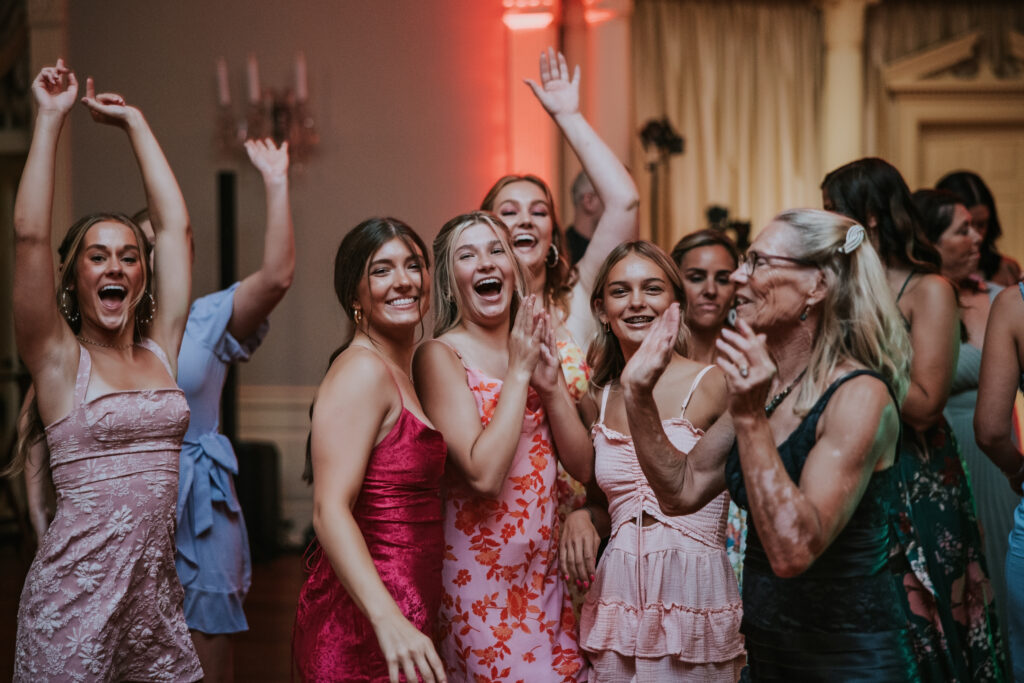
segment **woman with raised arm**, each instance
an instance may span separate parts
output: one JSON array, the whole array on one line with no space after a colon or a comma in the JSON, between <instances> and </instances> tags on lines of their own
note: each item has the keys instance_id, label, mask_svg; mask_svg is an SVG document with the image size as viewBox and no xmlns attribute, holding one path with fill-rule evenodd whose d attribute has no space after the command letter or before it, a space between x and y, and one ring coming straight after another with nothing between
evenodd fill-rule
<instances>
[{"instance_id":1,"label":"woman with raised arm","mask_svg":"<svg viewBox=\"0 0 1024 683\"><path fill-rule=\"evenodd\" d=\"M974 429L978 445L1008 480L1009 488L1019 499L1014 511L1005 562L1005 575L1012 578L1007 581L1007 629L1013 680L1024 681L1024 583L1021 579L1024 575L1024 501L1020 500L1024 478L1024 455L1012 437L1013 409L1017 391L1024 387L1024 285L1019 284L1001 291L993 303L985 335L974 424Z\"/></svg>"},{"instance_id":2,"label":"woman with raised arm","mask_svg":"<svg viewBox=\"0 0 1024 683\"><path fill-rule=\"evenodd\" d=\"M50 239L55 154L59 133L78 93L75 75L59 60L56 66L43 69L31 86L39 108L33 139L15 203L15 339L35 385L37 409L46 434L59 505L26 578L19 609L14 680L199 680L203 674L184 620L181 588L173 564L174 507L180 446L188 423L188 405L174 381L177 355L186 320L191 281L191 233L186 207L171 169L142 114L116 94L95 95L91 78L83 102L96 121L125 130L140 167L156 236L155 278L150 275L148 242L136 224L119 214L93 214L71 226L60 247L59 291L54 292Z\"/></svg>"},{"instance_id":3,"label":"woman with raised arm","mask_svg":"<svg viewBox=\"0 0 1024 683\"><path fill-rule=\"evenodd\" d=\"M595 453L595 479L605 503L572 512L566 522L566 536L560 539L560 560L571 578L591 582L581 614L580 641L592 665L591 681L646 681L679 680L736 682L745 660L739 627L742 613L737 583L725 551L725 521L729 497L724 491L696 514L672 517L663 513L637 465L619 375L652 327L673 302L685 305L684 287L672 261L657 246L644 241L625 243L614 249L599 271L591 303L603 332L590 347L587 363L593 368L592 389L579 405L586 423L591 424ZM687 453L727 407L724 377L713 365L684 358L686 328L680 326L671 360L656 389L661 423L677 448ZM600 518L603 535L612 537L595 571L592 545L579 530Z\"/></svg>"},{"instance_id":4,"label":"woman with raised arm","mask_svg":"<svg viewBox=\"0 0 1024 683\"><path fill-rule=\"evenodd\" d=\"M530 678L565 682L586 680L586 667L579 650L572 607L558 575L555 464L560 461L575 479L588 481L594 452L560 370L551 321L536 295L525 296L524 272L512 252L507 228L490 213L476 212L455 217L443 226L434 243L435 276L434 301L436 338L418 348L414 362L416 387L428 416L445 436L450 460L445 482L445 553L440 624L441 652L451 681L512 681Z\"/></svg>"},{"instance_id":5,"label":"woman with raised arm","mask_svg":"<svg viewBox=\"0 0 1024 683\"><path fill-rule=\"evenodd\" d=\"M889 515L898 476L899 401L908 385L909 342L891 298L885 296L885 276L876 253L864 240L864 228L845 217L823 211L797 210L780 213L760 233L732 278L736 285L737 330L723 329L717 363L726 374L730 412L713 424L689 454L677 450L665 433L653 390L670 360L680 313L673 305L657 322L622 372L627 419L641 467L665 512L685 515L703 507L726 487L740 506L748 510L748 540L744 566L742 627L750 666L744 680L914 680L916 669L899 592L887 563L895 543Z\"/></svg>"},{"instance_id":6,"label":"woman with raised arm","mask_svg":"<svg viewBox=\"0 0 1024 683\"><path fill-rule=\"evenodd\" d=\"M284 296L292 281L295 263L294 239L289 203L287 142L278 148L272 141L246 141L245 147L250 159L262 176L266 197L267 220L262 267L234 285L196 300L191 307L178 359L178 381L188 400L191 416L180 458L180 477L177 502L176 567L185 592L184 611L208 683L234 680L231 635L249 629L242 605L251 581L251 561L247 534L233 481L239 467L230 441L218 430L221 396L230 363L247 361L266 335L269 314Z\"/></svg>"},{"instance_id":7,"label":"woman with raised arm","mask_svg":"<svg viewBox=\"0 0 1024 683\"><path fill-rule=\"evenodd\" d=\"M332 355L330 366L314 400L305 479L313 483L315 549L308 563L310 573L299 597L293 640L293 658L303 681L400 681L445 682L444 668L432 641L441 594L441 560L444 546L439 488L446 455L444 438L430 424L414 392L410 374L413 351L423 332L423 318L429 307L430 284L425 244L407 225L393 218L373 218L360 223L343 238L335 259L334 282L337 299L354 325L353 337Z\"/></svg>"},{"instance_id":8,"label":"woman with raised arm","mask_svg":"<svg viewBox=\"0 0 1024 683\"><path fill-rule=\"evenodd\" d=\"M584 351L597 331L589 309L589 298L597 271L608 254L617 244L637 239L639 204L637 188L627 169L584 118L579 108L580 72L578 65L571 75L564 56L550 49L540 56L540 84L527 80L538 100L557 125L579 160L604 208L586 252L574 268L570 263L566 238L557 218L551 190L544 180L534 175L507 175L496 181L485 196L481 208L497 214L511 231L513 251L526 273L528 291L537 297L538 303L550 316L563 373L572 396L577 402L586 392L589 375ZM560 519L584 502L584 488L559 468Z\"/></svg>"},{"instance_id":9,"label":"woman with raised arm","mask_svg":"<svg viewBox=\"0 0 1024 683\"><path fill-rule=\"evenodd\" d=\"M974 226L969 212L958 196L948 191L924 189L913 193L913 200L920 214L925 234L941 255L941 274L957 285L963 329L950 394L943 413L957 439L963 463L974 494L998 619L998 629L993 625L993 633L1004 634L1008 616L1006 601L1007 582L1003 569L1008 537L1013 527L1013 512L1020 499L1006 484L1004 476L977 446L973 427L985 333L992 302L1003 286L977 279L978 267L982 238Z\"/></svg>"},{"instance_id":10,"label":"woman with raised arm","mask_svg":"<svg viewBox=\"0 0 1024 683\"><path fill-rule=\"evenodd\" d=\"M908 503L894 509L897 534L905 561L897 570L902 574L911 633L922 677L926 680L1000 680L1005 667L1002 648L995 641L993 597L970 485L959 456L955 435L943 416L957 363L961 330L957 298L953 285L939 273L942 259L923 231L920 216L899 170L880 158L863 158L829 172L822 184L824 205L863 224L884 265L888 287L912 342L910 385L901 407L902 431L898 502Z\"/></svg>"}]
</instances>

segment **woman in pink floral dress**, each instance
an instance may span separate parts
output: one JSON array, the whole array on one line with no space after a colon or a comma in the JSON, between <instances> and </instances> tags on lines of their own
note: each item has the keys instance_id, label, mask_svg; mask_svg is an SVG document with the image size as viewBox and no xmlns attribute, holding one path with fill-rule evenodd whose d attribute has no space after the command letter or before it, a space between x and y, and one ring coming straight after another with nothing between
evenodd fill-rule
<instances>
[{"instance_id":1,"label":"woman in pink floral dress","mask_svg":"<svg viewBox=\"0 0 1024 683\"><path fill-rule=\"evenodd\" d=\"M559 577L557 558L556 475L557 451L570 475L585 481L589 476L593 451L562 374L550 319L535 296L523 297L523 271L511 251L507 228L490 213L477 212L452 219L443 227L434 243L435 272L434 301L436 339L421 346L414 361L414 379L424 410L447 440L449 458L444 481L445 517L445 549L440 627L441 652L450 681L585 681L585 665L576 640L576 626L569 598Z\"/></svg>"}]
</instances>

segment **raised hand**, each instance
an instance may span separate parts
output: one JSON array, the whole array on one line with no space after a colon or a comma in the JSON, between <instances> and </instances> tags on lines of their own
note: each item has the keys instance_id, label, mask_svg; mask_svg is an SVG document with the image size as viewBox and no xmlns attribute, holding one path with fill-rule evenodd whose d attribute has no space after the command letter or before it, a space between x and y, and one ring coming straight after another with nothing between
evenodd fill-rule
<instances>
[{"instance_id":1,"label":"raised hand","mask_svg":"<svg viewBox=\"0 0 1024 683\"><path fill-rule=\"evenodd\" d=\"M571 77L564 55L549 47L547 51L540 54L540 71L541 85L530 79L524 79L547 112L553 117L579 112L579 88L580 68L576 66Z\"/></svg>"},{"instance_id":2,"label":"raised hand","mask_svg":"<svg viewBox=\"0 0 1024 683\"><path fill-rule=\"evenodd\" d=\"M730 413L735 417L750 417L763 416L772 379L777 374L777 369L767 352L764 334L755 334L747 321L737 320L736 332L723 327L722 335L715 343L720 353L716 363L725 373L729 390Z\"/></svg>"},{"instance_id":3,"label":"raised hand","mask_svg":"<svg viewBox=\"0 0 1024 683\"><path fill-rule=\"evenodd\" d=\"M89 110L94 121L123 128L127 128L131 123L133 117L139 113L136 108L128 106L121 95L114 93L102 93L98 95L95 92L94 80L88 76L86 83L86 95L82 98L82 102Z\"/></svg>"},{"instance_id":4,"label":"raised hand","mask_svg":"<svg viewBox=\"0 0 1024 683\"><path fill-rule=\"evenodd\" d=\"M62 59L58 59L56 65L51 67L44 67L33 81L31 88L40 113L48 112L64 115L72 108L77 99L78 83L74 73L67 67Z\"/></svg>"},{"instance_id":5,"label":"raised hand","mask_svg":"<svg viewBox=\"0 0 1024 683\"><path fill-rule=\"evenodd\" d=\"M620 380L623 386L631 391L652 391L655 385L670 362L679 333L680 317L679 303L672 303L666 311L656 320L639 348L630 359L624 368Z\"/></svg>"},{"instance_id":6,"label":"raised hand","mask_svg":"<svg viewBox=\"0 0 1024 683\"><path fill-rule=\"evenodd\" d=\"M509 358L508 373L522 373L527 380L532 377L540 355L540 345L543 328L538 315L536 295L531 294L523 301L518 310L508 341Z\"/></svg>"},{"instance_id":7,"label":"raised hand","mask_svg":"<svg viewBox=\"0 0 1024 683\"><path fill-rule=\"evenodd\" d=\"M287 176L289 165L288 142L283 142L279 148L270 137L262 140L246 140L244 144L246 152L255 168L268 180L281 178Z\"/></svg>"}]
</instances>

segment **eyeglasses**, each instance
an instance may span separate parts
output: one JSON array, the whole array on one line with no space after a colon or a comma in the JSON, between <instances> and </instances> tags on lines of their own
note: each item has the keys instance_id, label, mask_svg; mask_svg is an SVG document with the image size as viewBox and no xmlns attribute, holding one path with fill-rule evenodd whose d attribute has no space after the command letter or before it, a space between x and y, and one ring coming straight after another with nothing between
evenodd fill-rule
<instances>
[{"instance_id":1,"label":"eyeglasses","mask_svg":"<svg viewBox=\"0 0 1024 683\"><path fill-rule=\"evenodd\" d=\"M754 272L763 267L773 267L772 261L780 261L798 267L817 267L817 265L809 260L779 255L761 253L750 249L746 254L741 256L739 266L743 268L747 276L752 276Z\"/></svg>"}]
</instances>

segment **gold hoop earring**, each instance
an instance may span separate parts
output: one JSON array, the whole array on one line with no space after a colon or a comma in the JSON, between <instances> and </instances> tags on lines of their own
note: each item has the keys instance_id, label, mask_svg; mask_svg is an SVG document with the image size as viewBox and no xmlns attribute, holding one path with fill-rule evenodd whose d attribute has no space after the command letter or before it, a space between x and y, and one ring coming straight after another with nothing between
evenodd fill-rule
<instances>
[{"instance_id":1,"label":"gold hoop earring","mask_svg":"<svg viewBox=\"0 0 1024 683\"><path fill-rule=\"evenodd\" d=\"M547 267L551 268L555 267L558 263L560 259L560 254L556 246L552 243L549 248L549 251L545 263Z\"/></svg>"},{"instance_id":2,"label":"gold hoop earring","mask_svg":"<svg viewBox=\"0 0 1024 683\"><path fill-rule=\"evenodd\" d=\"M64 288L60 293L59 302L59 309L63 316L70 325L76 324L80 318L80 314L74 297L68 288Z\"/></svg>"},{"instance_id":3,"label":"gold hoop earring","mask_svg":"<svg viewBox=\"0 0 1024 683\"><path fill-rule=\"evenodd\" d=\"M361 324L363 318L363 314L361 309L354 309L353 312L353 317L352 315L354 321L357 326Z\"/></svg>"}]
</instances>

